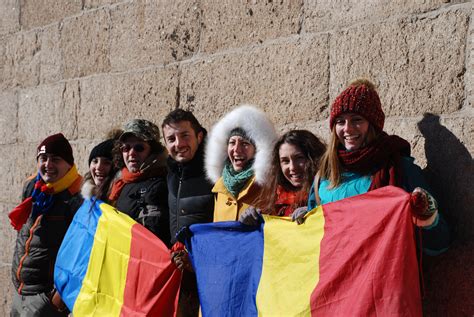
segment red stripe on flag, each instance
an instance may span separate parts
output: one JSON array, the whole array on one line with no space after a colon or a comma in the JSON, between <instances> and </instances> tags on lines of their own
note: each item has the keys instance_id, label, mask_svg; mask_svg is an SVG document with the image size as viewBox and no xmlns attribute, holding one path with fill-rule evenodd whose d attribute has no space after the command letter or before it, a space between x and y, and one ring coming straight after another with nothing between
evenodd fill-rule
<instances>
[{"instance_id":1,"label":"red stripe on flag","mask_svg":"<svg viewBox=\"0 0 474 317\"><path fill-rule=\"evenodd\" d=\"M325 233L321 243L320 262L320 279L311 297L312 316L383 316L387 315L406 316L422 316L417 259L413 227L408 203L409 195L401 189L393 187L385 187L364 195L358 196L332 203L323 206L325 221Z\"/></svg>"},{"instance_id":2,"label":"red stripe on flag","mask_svg":"<svg viewBox=\"0 0 474 317\"><path fill-rule=\"evenodd\" d=\"M121 312L121 316L174 316L176 313L180 283L181 281L181 273L171 261L169 251L165 245L155 236L149 231L139 224L135 224L132 228L132 234L130 256L124 294L124 303Z\"/></svg>"}]
</instances>

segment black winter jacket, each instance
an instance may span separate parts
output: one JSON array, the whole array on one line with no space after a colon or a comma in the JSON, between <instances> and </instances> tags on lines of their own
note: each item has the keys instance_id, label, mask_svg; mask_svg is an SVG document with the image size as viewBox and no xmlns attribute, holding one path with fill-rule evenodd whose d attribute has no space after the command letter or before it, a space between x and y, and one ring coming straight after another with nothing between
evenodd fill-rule
<instances>
[{"instance_id":1,"label":"black winter jacket","mask_svg":"<svg viewBox=\"0 0 474 317\"><path fill-rule=\"evenodd\" d=\"M214 209L214 196L211 190L213 186L207 179L204 169L203 142L198 149L193 159L189 162L181 164L169 157L168 160L168 168L169 168L167 180L169 193L168 197L171 239L173 245L176 241L176 234L181 228L196 223L212 222Z\"/></svg>"},{"instance_id":2,"label":"black winter jacket","mask_svg":"<svg viewBox=\"0 0 474 317\"><path fill-rule=\"evenodd\" d=\"M168 246L170 238L169 230L168 209L168 204L167 199L168 193L165 177L152 177L145 180L133 183L129 183L124 186L114 206L120 211L125 213L152 232L157 236Z\"/></svg>"},{"instance_id":3,"label":"black winter jacket","mask_svg":"<svg viewBox=\"0 0 474 317\"><path fill-rule=\"evenodd\" d=\"M13 257L12 268L12 277L13 283L18 293L24 295L33 295L51 291L53 288L53 273L56 256L62 241L75 213L82 203L82 198L80 193L73 195L67 190L54 195L54 204L48 212L33 219L31 215L18 233ZM23 191L22 197L22 201L31 196L34 187L35 179L27 183Z\"/></svg>"}]
</instances>

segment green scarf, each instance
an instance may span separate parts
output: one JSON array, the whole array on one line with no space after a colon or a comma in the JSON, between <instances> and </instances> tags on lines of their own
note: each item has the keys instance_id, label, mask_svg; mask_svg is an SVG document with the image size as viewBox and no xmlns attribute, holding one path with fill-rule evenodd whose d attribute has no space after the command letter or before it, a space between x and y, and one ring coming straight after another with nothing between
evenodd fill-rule
<instances>
[{"instance_id":1,"label":"green scarf","mask_svg":"<svg viewBox=\"0 0 474 317\"><path fill-rule=\"evenodd\" d=\"M229 192L236 198L240 192L247 182L254 174L252 167L253 162L249 162L249 164L242 171L238 172L235 171L231 163L227 161L224 167L222 176L223 178L224 185Z\"/></svg>"}]
</instances>

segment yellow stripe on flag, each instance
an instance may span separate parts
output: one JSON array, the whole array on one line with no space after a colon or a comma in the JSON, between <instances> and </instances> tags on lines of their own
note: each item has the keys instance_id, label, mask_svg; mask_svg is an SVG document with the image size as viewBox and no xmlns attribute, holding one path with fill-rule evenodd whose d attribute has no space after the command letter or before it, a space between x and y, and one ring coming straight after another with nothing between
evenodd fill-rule
<instances>
[{"instance_id":1,"label":"yellow stripe on flag","mask_svg":"<svg viewBox=\"0 0 474 317\"><path fill-rule=\"evenodd\" d=\"M74 305L73 316L119 316L123 303L124 291L127 274L131 241L131 228L135 223L131 218L124 214L116 211L113 207L105 204L101 204L102 215L99 219L87 271L81 289Z\"/></svg>"},{"instance_id":2,"label":"yellow stripe on flag","mask_svg":"<svg viewBox=\"0 0 474 317\"><path fill-rule=\"evenodd\" d=\"M304 224L298 225L289 219L270 216L264 216L265 221L264 230L264 249L262 273L257 293L256 303L259 316L311 316L310 297L319 279L319 266L320 244L324 234L324 218L322 208L318 207L311 212L312 216L307 218Z\"/></svg>"}]
</instances>

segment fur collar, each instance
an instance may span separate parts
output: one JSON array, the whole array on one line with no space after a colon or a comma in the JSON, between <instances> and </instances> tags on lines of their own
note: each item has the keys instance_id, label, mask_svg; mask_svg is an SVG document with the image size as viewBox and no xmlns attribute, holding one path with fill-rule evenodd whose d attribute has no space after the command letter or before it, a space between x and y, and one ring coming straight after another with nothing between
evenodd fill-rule
<instances>
[{"instance_id":1,"label":"fur collar","mask_svg":"<svg viewBox=\"0 0 474 317\"><path fill-rule=\"evenodd\" d=\"M97 192L97 187L94 183L92 179L87 179L83 184L81 189L81 193L83 197L83 198L91 200L92 196L95 196Z\"/></svg>"},{"instance_id":2,"label":"fur collar","mask_svg":"<svg viewBox=\"0 0 474 317\"><path fill-rule=\"evenodd\" d=\"M226 114L212 129L207 140L205 155L205 167L208 178L214 183L221 177L225 162L227 158L227 145L230 132L235 128L239 127L243 129L247 134L251 138L255 141L256 149L255 160L252 168L255 174L255 180L257 184L263 184L267 178L271 165L271 157L274 145L277 139L277 135L273 124L264 112L253 106L249 105L243 105Z\"/></svg>"}]
</instances>

